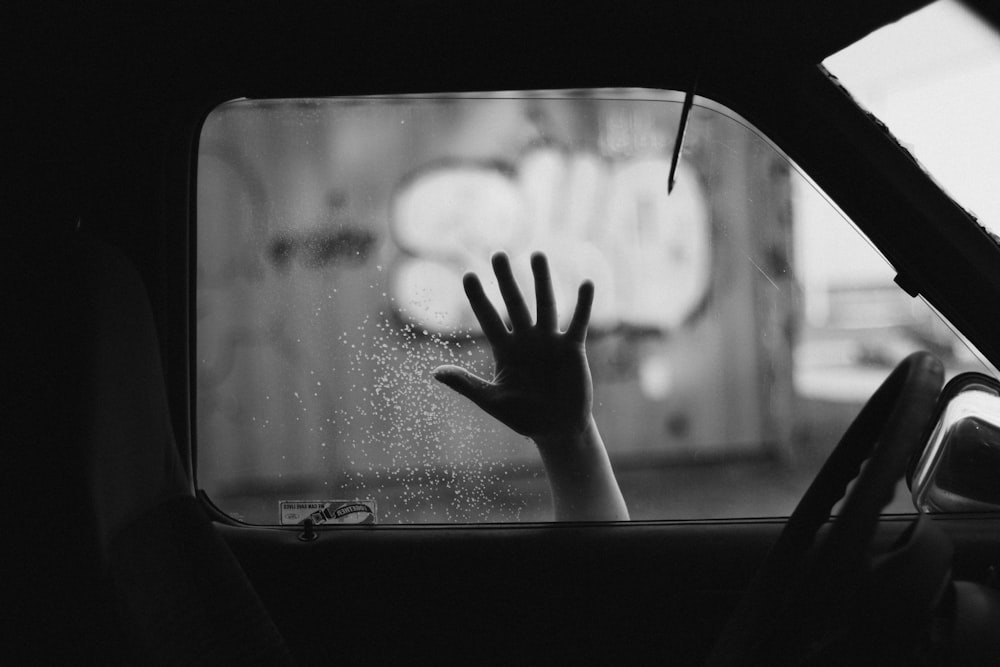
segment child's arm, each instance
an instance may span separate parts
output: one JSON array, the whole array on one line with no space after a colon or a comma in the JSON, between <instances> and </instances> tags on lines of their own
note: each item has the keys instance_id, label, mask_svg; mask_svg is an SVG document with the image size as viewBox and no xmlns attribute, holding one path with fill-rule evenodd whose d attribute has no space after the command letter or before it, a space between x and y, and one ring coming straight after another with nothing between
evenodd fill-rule
<instances>
[{"instance_id":1,"label":"child's arm","mask_svg":"<svg viewBox=\"0 0 1000 667\"><path fill-rule=\"evenodd\" d=\"M557 520L627 520L629 514L592 414L593 386L584 346L595 289L588 280L580 286L578 300L568 331L558 331L555 301L546 256L535 252L531 260L536 292L537 318L534 322L512 273L508 257L499 252L493 256L493 266L513 329L508 330L496 308L490 303L476 274L466 274L463 281L471 306L492 348L495 362L495 375L491 382L456 366L440 366L433 371L435 378L465 396L513 430L535 441L550 481Z\"/></svg>"}]
</instances>

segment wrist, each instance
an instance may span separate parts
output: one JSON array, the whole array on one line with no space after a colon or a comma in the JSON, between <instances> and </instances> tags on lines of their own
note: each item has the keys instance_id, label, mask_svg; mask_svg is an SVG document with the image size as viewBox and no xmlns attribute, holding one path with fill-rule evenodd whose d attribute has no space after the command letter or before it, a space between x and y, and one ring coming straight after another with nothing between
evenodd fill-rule
<instances>
[{"instance_id":1,"label":"wrist","mask_svg":"<svg viewBox=\"0 0 1000 667\"><path fill-rule=\"evenodd\" d=\"M593 414L589 412L578 428L574 429L568 429L547 434L530 436L541 452L552 451L558 452L568 450L578 449L587 443L599 441L599 434Z\"/></svg>"},{"instance_id":2,"label":"wrist","mask_svg":"<svg viewBox=\"0 0 1000 667\"><path fill-rule=\"evenodd\" d=\"M555 436L533 438L537 446L550 483L557 520L629 520L628 512L595 421L591 414L579 432L562 434Z\"/></svg>"}]
</instances>

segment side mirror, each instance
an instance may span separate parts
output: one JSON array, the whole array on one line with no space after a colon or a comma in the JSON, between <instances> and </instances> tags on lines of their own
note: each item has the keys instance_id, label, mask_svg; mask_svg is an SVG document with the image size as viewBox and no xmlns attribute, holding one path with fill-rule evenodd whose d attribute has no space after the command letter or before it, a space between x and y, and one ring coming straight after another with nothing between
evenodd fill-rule
<instances>
[{"instance_id":1,"label":"side mirror","mask_svg":"<svg viewBox=\"0 0 1000 667\"><path fill-rule=\"evenodd\" d=\"M966 373L956 377L947 384L939 399L935 423L922 454L913 464L907 479L915 506L919 511L933 512L1000 511L1000 381L978 373Z\"/></svg>"}]
</instances>

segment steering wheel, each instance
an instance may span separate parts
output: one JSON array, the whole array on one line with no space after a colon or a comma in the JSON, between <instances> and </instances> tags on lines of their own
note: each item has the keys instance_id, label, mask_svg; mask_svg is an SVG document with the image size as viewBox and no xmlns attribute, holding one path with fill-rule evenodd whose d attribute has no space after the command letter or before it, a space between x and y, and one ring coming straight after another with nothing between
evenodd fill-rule
<instances>
[{"instance_id":1,"label":"steering wheel","mask_svg":"<svg viewBox=\"0 0 1000 667\"><path fill-rule=\"evenodd\" d=\"M943 383L943 364L927 352L916 352L902 361L862 408L798 504L713 649L708 665L763 664L799 664L843 624L854 594L872 563L868 550L875 533L881 510L889 503L915 449L922 441ZM855 484L824 539L816 543L818 529L829 520L834 505L843 498L852 480Z\"/></svg>"}]
</instances>

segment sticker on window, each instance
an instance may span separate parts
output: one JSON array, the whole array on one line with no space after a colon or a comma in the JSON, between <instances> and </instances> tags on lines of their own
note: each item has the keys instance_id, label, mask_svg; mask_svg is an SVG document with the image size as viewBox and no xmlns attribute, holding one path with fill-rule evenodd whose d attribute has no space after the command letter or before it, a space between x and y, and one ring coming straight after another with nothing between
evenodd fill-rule
<instances>
[{"instance_id":1,"label":"sticker on window","mask_svg":"<svg viewBox=\"0 0 1000 667\"><path fill-rule=\"evenodd\" d=\"M376 524L376 504L374 500L309 500L279 501L280 525L297 525L302 524L308 519L312 520L314 525L331 524Z\"/></svg>"}]
</instances>

